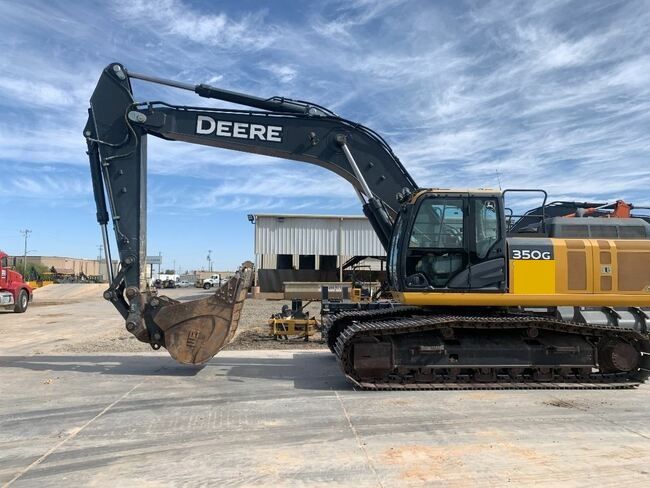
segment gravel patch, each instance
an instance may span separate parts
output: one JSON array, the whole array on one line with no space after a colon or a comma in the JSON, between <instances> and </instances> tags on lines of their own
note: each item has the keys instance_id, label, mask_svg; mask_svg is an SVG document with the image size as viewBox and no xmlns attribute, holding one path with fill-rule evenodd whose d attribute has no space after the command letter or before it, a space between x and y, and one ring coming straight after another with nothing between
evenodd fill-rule
<instances>
[{"instance_id":1,"label":"gravel patch","mask_svg":"<svg viewBox=\"0 0 650 488\"><path fill-rule=\"evenodd\" d=\"M270 336L267 322L271 315L280 312L284 304L291 306L291 301L277 300L246 299L237 332L232 342L223 349L228 350L288 349L319 349L327 347L321 338L319 331L306 342L302 339L275 340ZM56 347L54 352L77 353L132 352L151 352L152 348L147 344L139 341L125 329L121 321L119 326L110 328L106 333L99 336L90 337L84 342L65 343ZM304 309L320 321L320 302L313 302ZM201 295L192 294L191 299L201 298ZM185 296L173 297L181 300L189 294L184 292Z\"/></svg>"}]
</instances>

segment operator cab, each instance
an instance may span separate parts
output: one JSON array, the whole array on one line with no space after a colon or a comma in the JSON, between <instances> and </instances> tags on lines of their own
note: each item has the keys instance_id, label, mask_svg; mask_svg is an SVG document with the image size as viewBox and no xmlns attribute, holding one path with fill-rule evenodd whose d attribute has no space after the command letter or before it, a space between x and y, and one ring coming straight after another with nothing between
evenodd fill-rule
<instances>
[{"instance_id":1,"label":"operator cab","mask_svg":"<svg viewBox=\"0 0 650 488\"><path fill-rule=\"evenodd\" d=\"M506 284L505 231L503 200L501 192L491 190L463 191L437 190L418 191L402 209L393 234L388 261L388 268L392 286L402 291L459 291L505 291Z\"/></svg>"}]
</instances>

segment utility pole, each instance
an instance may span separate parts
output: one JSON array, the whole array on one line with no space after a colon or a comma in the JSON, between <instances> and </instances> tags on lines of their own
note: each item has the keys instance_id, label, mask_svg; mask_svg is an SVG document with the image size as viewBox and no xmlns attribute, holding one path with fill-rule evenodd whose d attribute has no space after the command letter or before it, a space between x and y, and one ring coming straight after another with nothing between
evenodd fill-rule
<instances>
[{"instance_id":1,"label":"utility pole","mask_svg":"<svg viewBox=\"0 0 650 488\"><path fill-rule=\"evenodd\" d=\"M26 266L27 246L27 242L28 236L33 232L29 229L25 229L20 231L21 235L22 233L24 237L24 248L23 269L23 276L26 276Z\"/></svg>"},{"instance_id":2,"label":"utility pole","mask_svg":"<svg viewBox=\"0 0 650 488\"><path fill-rule=\"evenodd\" d=\"M102 259L103 245L101 244L97 246L99 251L98 263L97 274L102 274L101 265L102 267ZM107 272L108 274L108 269Z\"/></svg>"},{"instance_id":3,"label":"utility pole","mask_svg":"<svg viewBox=\"0 0 650 488\"><path fill-rule=\"evenodd\" d=\"M208 264L208 271L211 272L212 272L212 265L211 254L212 250L208 250L208 254L207 258Z\"/></svg>"}]
</instances>

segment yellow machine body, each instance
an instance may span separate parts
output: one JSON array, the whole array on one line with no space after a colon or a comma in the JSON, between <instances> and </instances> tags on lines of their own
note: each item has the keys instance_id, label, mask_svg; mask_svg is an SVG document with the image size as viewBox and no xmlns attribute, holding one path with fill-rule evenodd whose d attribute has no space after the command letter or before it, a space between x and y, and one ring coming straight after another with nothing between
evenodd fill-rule
<instances>
[{"instance_id":1,"label":"yellow machine body","mask_svg":"<svg viewBox=\"0 0 650 488\"><path fill-rule=\"evenodd\" d=\"M399 293L399 300L406 304L424 306L522 306L535 307L570 306L650 307L650 240L640 240L518 238L509 238L508 243L508 292L454 292L453 290Z\"/></svg>"}]
</instances>

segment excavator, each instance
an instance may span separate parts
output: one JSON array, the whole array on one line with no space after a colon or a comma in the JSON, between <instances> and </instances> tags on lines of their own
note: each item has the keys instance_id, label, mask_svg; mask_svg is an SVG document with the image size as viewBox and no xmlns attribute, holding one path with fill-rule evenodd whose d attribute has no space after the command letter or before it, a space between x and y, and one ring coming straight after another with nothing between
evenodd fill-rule
<instances>
[{"instance_id":1,"label":"excavator","mask_svg":"<svg viewBox=\"0 0 650 488\"><path fill-rule=\"evenodd\" d=\"M346 377L360 389L633 388L650 377L650 218L633 215L629 203L549 202L543 190L440 189L418 187L386 141L378 133L314 103L281 97L262 98L202 84L194 85L133 72L116 62L104 68L91 98L88 121L84 129L98 220L102 232L110 284L104 295L124 318L127 331L156 349L166 348L174 359L183 364L205 364L233 338L253 272L252 263L244 262L235 275L208 298L182 303L148 289L145 277L147 209L147 136L270 156L313 164L336 173L352 185L367 217L387 253L388 286L400 305L384 309L341 312L326 319L324 335ZM168 86L243 107L239 109L174 105L161 101L137 101L133 91L133 80ZM543 204L519 216L508 207L506 196L536 191ZM114 273L108 232L110 209L120 263Z\"/></svg>"}]
</instances>

